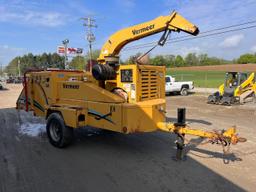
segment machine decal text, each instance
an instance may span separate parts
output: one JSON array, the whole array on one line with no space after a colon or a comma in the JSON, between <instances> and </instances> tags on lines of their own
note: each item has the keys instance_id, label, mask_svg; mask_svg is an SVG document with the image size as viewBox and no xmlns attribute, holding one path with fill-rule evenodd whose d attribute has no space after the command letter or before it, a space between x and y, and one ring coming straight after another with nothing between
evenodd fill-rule
<instances>
[{"instance_id":1,"label":"machine decal text","mask_svg":"<svg viewBox=\"0 0 256 192\"><path fill-rule=\"evenodd\" d=\"M150 25L146 27L136 30L137 29L132 30L133 35L137 35L146 31L148 31L154 29L154 25L155 26L153 23L152 25Z\"/></svg>"},{"instance_id":2,"label":"machine decal text","mask_svg":"<svg viewBox=\"0 0 256 192\"><path fill-rule=\"evenodd\" d=\"M63 84L63 88L68 89L79 89L79 85L65 84Z\"/></svg>"}]
</instances>

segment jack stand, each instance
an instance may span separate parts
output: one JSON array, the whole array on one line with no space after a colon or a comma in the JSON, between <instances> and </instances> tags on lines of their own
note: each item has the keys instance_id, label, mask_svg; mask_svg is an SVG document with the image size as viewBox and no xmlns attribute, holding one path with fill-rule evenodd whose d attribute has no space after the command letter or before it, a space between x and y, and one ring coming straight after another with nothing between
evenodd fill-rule
<instances>
[{"instance_id":1,"label":"jack stand","mask_svg":"<svg viewBox=\"0 0 256 192\"><path fill-rule=\"evenodd\" d=\"M177 140L175 142L177 148L175 160L178 161L185 160L184 153L184 146L185 148L184 140L185 134L182 134L176 133L177 135ZM177 123L174 124L177 126L186 126L186 109L184 108L178 108L177 113Z\"/></svg>"},{"instance_id":2,"label":"jack stand","mask_svg":"<svg viewBox=\"0 0 256 192\"><path fill-rule=\"evenodd\" d=\"M184 146L185 148L184 139L185 135L183 133L182 135L178 134L177 135L177 140L175 141L176 147L177 147L175 160L178 161L184 160L183 161L186 159L184 155Z\"/></svg>"}]
</instances>

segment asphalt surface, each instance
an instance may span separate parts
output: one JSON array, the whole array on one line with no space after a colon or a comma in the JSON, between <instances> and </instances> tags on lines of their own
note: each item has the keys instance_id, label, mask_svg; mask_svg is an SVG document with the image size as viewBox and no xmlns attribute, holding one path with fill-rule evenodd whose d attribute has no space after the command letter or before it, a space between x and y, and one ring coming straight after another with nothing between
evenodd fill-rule
<instances>
[{"instance_id":1,"label":"asphalt surface","mask_svg":"<svg viewBox=\"0 0 256 192\"><path fill-rule=\"evenodd\" d=\"M203 140L192 137L187 137L195 142L186 148L186 160L178 163L172 159L176 152L174 142L176 137L171 134L160 132L126 135L85 128L75 131L76 139L74 144L65 149L57 149L49 144L45 132L35 137L22 134L18 131L24 122L39 123L44 123L43 119L35 118L30 113L19 112L12 107L5 108L0 106L0 192L26 192L77 191L128 191L225 191L252 191L256 188L255 162L256 158L255 153L256 140L255 135L255 108L248 108L244 106L236 108L227 108L221 109L217 106L209 106L203 103L205 96L194 96L184 97L175 96L167 98L169 120L175 120L175 116L177 107L187 107L187 118L191 126L201 126L206 129L211 129L215 127L222 128L237 123L242 129L241 133L250 138L248 142L234 147L231 154L224 157L220 146L208 145L199 145ZM223 164L223 158L228 160L229 164Z\"/></svg>"}]
</instances>

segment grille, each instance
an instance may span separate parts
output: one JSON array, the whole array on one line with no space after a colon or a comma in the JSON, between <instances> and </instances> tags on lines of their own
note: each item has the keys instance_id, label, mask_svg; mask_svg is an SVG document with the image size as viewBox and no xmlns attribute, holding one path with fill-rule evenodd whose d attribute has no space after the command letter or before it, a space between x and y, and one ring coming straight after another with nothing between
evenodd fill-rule
<instances>
[{"instance_id":1,"label":"grille","mask_svg":"<svg viewBox=\"0 0 256 192\"><path fill-rule=\"evenodd\" d=\"M158 90L157 81L158 83L157 75L157 71L153 70L141 70L141 95L140 100L143 101L158 98Z\"/></svg>"}]
</instances>

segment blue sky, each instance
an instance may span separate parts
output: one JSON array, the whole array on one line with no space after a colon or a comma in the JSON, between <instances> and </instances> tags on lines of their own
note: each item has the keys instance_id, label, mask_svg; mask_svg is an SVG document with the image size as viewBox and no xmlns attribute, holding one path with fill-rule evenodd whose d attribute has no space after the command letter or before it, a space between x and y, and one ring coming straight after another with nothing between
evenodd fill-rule
<instances>
[{"instance_id":1,"label":"blue sky","mask_svg":"<svg viewBox=\"0 0 256 192\"><path fill-rule=\"evenodd\" d=\"M110 0L106 1L98 0L58 0L54 1L46 0L0 0L0 63L6 65L15 56L31 52L35 54L40 54L44 52L55 52L57 47L63 39L69 38L71 47L81 47L87 50L87 43L85 40L85 29L82 25L82 21L79 18L90 15L95 18L98 26L94 31L96 36L96 40L93 47L99 49L111 34L122 28L153 19L161 15L166 15L175 10L199 27L200 31L204 31L220 27L244 22L252 20L256 20L256 0L176 0ZM161 54L179 54L184 55L190 52L203 53L207 53L211 56L216 56L231 59L245 52L256 52L256 28L248 30L229 33L223 35L171 44L164 47L158 48L152 52L152 55ZM130 44L128 46L149 42L159 39L159 34ZM139 51L144 53L149 48L145 49L126 51L121 52L121 57L126 58L130 55ZM183 34L175 34L173 37L185 35Z\"/></svg>"}]
</instances>

